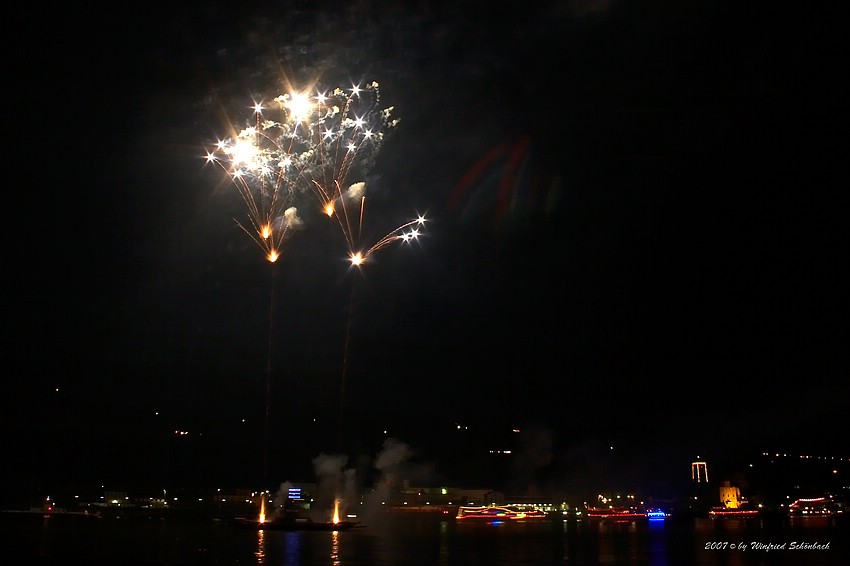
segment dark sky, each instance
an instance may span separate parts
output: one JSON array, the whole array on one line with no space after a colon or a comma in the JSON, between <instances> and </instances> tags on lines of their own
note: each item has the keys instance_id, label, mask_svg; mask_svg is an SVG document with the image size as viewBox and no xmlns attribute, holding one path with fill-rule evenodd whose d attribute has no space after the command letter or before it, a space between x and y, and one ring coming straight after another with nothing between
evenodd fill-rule
<instances>
[{"instance_id":1,"label":"dark sky","mask_svg":"<svg viewBox=\"0 0 850 566\"><path fill-rule=\"evenodd\" d=\"M542 2L525 12L513 6L480 10L463 3L269 3L249 10L223 1L122 13L21 13L22 39L7 52L7 191L4 380L4 484L68 482L257 484L261 467L267 483L308 480L319 454L347 454L351 467L375 458L388 437L405 444L429 481L491 482L489 450L510 448L526 468L509 476L518 482L580 484L592 478L679 477L697 455L723 460L764 449L849 455L832 428L847 405L845 221L838 197L844 194L839 52L844 45L835 17L822 7L787 10L767 2L631 2ZM369 229L381 234L421 213L430 219L416 244L387 247L358 273L346 268L343 244L306 205L301 211L304 223L273 268L236 224L246 212L231 184L202 158L229 123L248 120L253 97L279 94L283 83L305 84L318 78L329 87L378 80L383 100L401 120L367 178Z\"/></svg>"}]
</instances>

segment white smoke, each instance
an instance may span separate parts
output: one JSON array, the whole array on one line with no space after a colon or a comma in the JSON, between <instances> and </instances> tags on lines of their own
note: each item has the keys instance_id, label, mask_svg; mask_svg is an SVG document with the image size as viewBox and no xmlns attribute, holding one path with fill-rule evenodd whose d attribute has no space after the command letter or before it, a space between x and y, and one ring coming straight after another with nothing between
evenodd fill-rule
<instances>
[{"instance_id":1,"label":"white smoke","mask_svg":"<svg viewBox=\"0 0 850 566\"><path fill-rule=\"evenodd\" d=\"M410 457L412 453L408 445L394 438L389 438L385 440L382 451L379 453L375 463L375 468L382 471L402 463Z\"/></svg>"},{"instance_id":2,"label":"white smoke","mask_svg":"<svg viewBox=\"0 0 850 566\"><path fill-rule=\"evenodd\" d=\"M311 510L314 520L327 521L333 510L335 501L342 498L345 481L345 469L348 459L346 455L332 455L320 453L313 461L318 483L314 505Z\"/></svg>"},{"instance_id":3,"label":"white smoke","mask_svg":"<svg viewBox=\"0 0 850 566\"><path fill-rule=\"evenodd\" d=\"M363 497L363 518L371 524L378 522L386 516L385 509L385 504L389 499L395 486L398 468L408 460L412 453L408 445L394 438L387 438L375 461L374 467L379 473L373 489Z\"/></svg>"},{"instance_id":4,"label":"white smoke","mask_svg":"<svg viewBox=\"0 0 850 566\"><path fill-rule=\"evenodd\" d=\"M286 481L281 483L279 488L275 495L273 502L273 508L269 516L273 517L284 512L289 493L289 489L294 485L290 481Z\"/></svg>"},{"instance_id":5,"label":"white smoke","mask_svg":"<svg viewBox=\"0 0 850 566\"><path fill-rule=\"evenodd\" d=\"M397 486L403 468L411 457L413 453L408 445L396 438L387 438L373 462L367 457L361 466L348 468L348 457L344 455L322 453L313 459L313 463L318 482L317 492L310 516L316 521L327 521L331 516L335 501L339 501L339 511L343 518L349 510L355 510L358 503L363 503L357 512L360 521L374 524L386 516L386 505ZM367 475L371 472L378 472L371 488L363 490L364 478L358 476L358 468L361 476Z\"/></svg>"},{"instance_id":6,"label":"white smoke","mask_svg":"<svg viewBox=\"0 0 850 566\"><path fill-rule=\"evenodd\" d=\"M300 227L303 223L302 219L298 216L296 207L290 207L284 211L283 221L286 228L295 228Z\"/></svg>"},{"instance_id":7,"label":"white smoke","mask_svg":"<svg viewBox=\"0 0 850 566\"><path fill-rule=\"evenodd\" d=\"M358 182L351 185L348 189L346 193L347 198L352 199L358 199L362 197L365 193L365 182Z\"/></svg>"}]
</instances>

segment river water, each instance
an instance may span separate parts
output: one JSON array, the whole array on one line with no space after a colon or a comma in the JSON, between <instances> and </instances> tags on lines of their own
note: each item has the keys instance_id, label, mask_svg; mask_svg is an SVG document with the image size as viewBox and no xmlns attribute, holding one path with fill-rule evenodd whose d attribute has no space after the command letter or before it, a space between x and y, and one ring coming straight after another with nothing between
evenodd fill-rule
<instances>
[{"instance_id":1,"label":"river water","mask_svg":"<svg viewBox=\"0 0 850 566\"><path fill-rule=\"evenodd\" d=\"M398 513L344 532L293 532L245 530L217 520L88 518L27 515L2 517L4 564L109 564L129 566L182 565L391 566L505 565L646 564L655 566L702 565L799 564L850 565L850 530L846 521L830 519L795 520L785 519L700 519L649 521L645 519L621 522L563 520L558 518L532 522L492 523L466 523L445 514Z\"/></svg>"}]
</instances>

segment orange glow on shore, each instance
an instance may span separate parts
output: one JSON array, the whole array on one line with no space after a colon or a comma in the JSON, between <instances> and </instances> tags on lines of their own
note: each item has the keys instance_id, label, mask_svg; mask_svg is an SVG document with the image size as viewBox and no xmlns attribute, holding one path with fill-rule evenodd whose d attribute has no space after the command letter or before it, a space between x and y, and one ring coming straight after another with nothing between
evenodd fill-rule
<instances>
[{"instance_id":1,"label":"orange glow on shore","mask_svg":"<svg viewBox=\"0 0 850 566\"><path fill-rule=\"evenodd\" d=\"M339 511L339 501L337 498L334 503L334 511L332 521L334 524L338 524L340 522Z\"/></svg>"},{"instance_id":2,"label":"orange glow on shore","mask_svg":"<svg viewBox=\"0 0 850 566\"><path fill-rule=\"evenodd\" d=\"M259 523L265 523L266 521L265 504L265 496L262 496L261 501L259 519Z\"/></svg>"}]
</instances>

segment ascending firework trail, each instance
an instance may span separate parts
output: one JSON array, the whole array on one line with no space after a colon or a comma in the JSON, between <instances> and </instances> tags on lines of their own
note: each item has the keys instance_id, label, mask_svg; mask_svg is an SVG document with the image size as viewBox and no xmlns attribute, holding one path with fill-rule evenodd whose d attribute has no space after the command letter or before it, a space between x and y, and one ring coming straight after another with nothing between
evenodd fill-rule
<instances>
[{"instance_id":1,"label":"ascending firework trail","mask_svg":"<svg viewBox=\"0 0 850 566\"><path fill-rule=\"evenodd\" d=\"M317 198L324 214L335 220L344 237L352 265L360 267L375 252L398 240L407 242L419 236L419 228L426 220L421 216L394 229L368 247L361 247L360 239L365 201L365 176L374 163L385 137L385 131L394 128L400 121L391 117L392 107L381 108L378 82L371 82L364 87L354 86L348 89L293 91L276 96L268 105L255 101L251 117L241 129L229 124L230 136L216 142L214 149L206 155L207 162L220 166L228 175L246 208L248 223L235 222L260 248L269 262L274 264L282 254L284 244L302 223L295 205L302 194ZM275 288L275 270L273 264L269 317L268 354L266 374L265 427L263 445L263 482L267 474L269 412L271 391ZM355 295L355 287L352 283L347 326L340 393L340 428L344 417L344 401Z\"/></svg>"}]
</instances>

